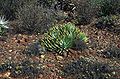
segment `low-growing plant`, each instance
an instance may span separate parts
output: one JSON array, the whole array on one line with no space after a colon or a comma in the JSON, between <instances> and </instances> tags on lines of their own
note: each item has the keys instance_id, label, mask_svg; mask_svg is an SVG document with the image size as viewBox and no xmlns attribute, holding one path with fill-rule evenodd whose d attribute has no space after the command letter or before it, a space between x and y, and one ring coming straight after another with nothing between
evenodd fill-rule
<instances>
[{"instance_id":1,"label":"low-growing plant","mask_svg":"<svg viewBox=\"0 0 120 79\"><path fill-rule=\"evenodd\" d=\"M69 48L71 48L74 44L76 40L80 40L86 42L87 42L87 38L85 34L81 32L80 31L78 28L76 28L74 24L70 23L65 23L67 24L60 24L53 27L46 33L44 34L44 38L39 42L41 42L41 46L46 47L44 48L50 51L54 51L59 53L60 54L64 53L62 52L67 52Z\"/></svg>"},{"instance_id":2,"label":"low-growing plant","mask_svg":"<svg viewBox=\"0 0 120 79\"><path fill-rule=\"evenodd\" d=\"M42 70L41 66L39 62L32 62L28 60L25 60L25 61L17 63L12 62L14 61L10 62L11 61L0 64L0 73L4 73L5 72L10 71L10 77L18 78L22 76L23 77L24 76L25 77L26 76L30 78L34 78L33 79L39 75L39 74L43 73L43 68Z\"/></svg>"},{"instance_id":3,"label":"low-growing plant","mask_svg":"<svg viewBox=\"0 0 120 79\"><path fill-rule=\"evenodd\" d=\"M9 20L15 20L16 18L16 14L15 14L19 9L21 7L24 5L33 1L38 1L36 0L0 0L0 6L1 4L0 8L0 12L2 15L6 15L4 16Z\"/></svg>"},{"instance_id":4,"label":"low-growing plant","mask_svg":"<svg viewBox=\"0 0 120 79\"><path fill-rule=\"evenodd\" d=\"M0 17L0 35L2 35L6 32L4 31L9 28L7 25L8 23L9 22L5 20L4 16Z\"/></svg>"},{"instance_id":5,"label":"low-growing plant","mask_svg":"<svg viewBox=\"0 0 120 79\"><path fill-rule=\"evenodd\" d=\"M118 0L89 0L91 1L91 5L94 7L98 8L97 14L99 17L103 16L107 16L112 14L112 15L120 12L118 10L120 6L120 1Z\"/></svg>"},{"instance_id":6,"label":"low-growing plant","mask_svg":"<svg viewBox=\"0 0 120 79\"><path fill-rule=\"evenodd\" d=\"M117 67L115 69L114 67L109 65L106 63L101 63L97 61L95 62L96 61L91 61L91 60L87 58L88 59L81 58L79 59L74 61L68 64L64 67L63 68L63 74L62 74L65 79L69 78L72 79L70 78L75 79L108 79L106 78L110 79L114 79L115 74L112 74L112 72L115 72Z\"/></svg>"},{"instance_id":7,"label":"low-growing plant","mask_svg":"<svg viewBox=\"0 0 120 79\"><path fill-rule=\"evenodd\" d=\"M44 54L45 51L44 48L42 48L39 42L40 41L37 41L33 43L29 45L28 45L27 49L26 49L22 52L28 56L35 56L39 55Z\"/></svg>"},{"instance_id":8,"label":"low-growing plant","mask_svg":"<svg viewBox=\"0 0 120 79\"><path fill-rule=\"evenodd\" d=\"M105 58L111 58L116 59L120 59L120 48L119 48L115 46L110 46L110 47L103 51L99 52L99 54L100 54Z\"/></svg>"},{"instance_id":9,"label":"low-growing plant","mask_svg":"<svg viewBox=\"0 0 120 79\"><path fill-rule=\"evenodd\" d=\"M15 1L12 0L0 0L0 6L1 4L0 9L0 10L2 16L3 14L7 17L6 18L10 20L11 19L15 18L13 7L15 7L13 2Z\"/></svg>"},{"instance_id":10,"label":"low-growing plant","mask_svg":"<svg viewBox=\"0 0 120 79\"><path fill-rule=\"evenodd\" d=\"M73 18L74 20L74 14L75 6L72 2L71 0L38 0L37 4L45 8L48 8L54 10L57 15L56 17L59 18L60 16L59 15L60 13L64 13L63 14L64 19L62 20L69 22L67 21L71 22L72 20ZM57 14L58 12L59 14ZM65 18L64 16L65 14Z\"/></svg>"},{"instance_id":11,"label":"low-growing plant","mask_svg":"<svg viewBox=\"0 0 120 79\"><path fill-rule=\"evenodd\" d=\"M14 20L16 17L15 13L19 6L22 4L23 0L0 0L0 6L1 4L0 9L1 15L5 15L5 17L9 20ZM25 1L26 0L24 0L24 1Z\"/></svg>"},{"instance_id":12,"label":"low-growing plant","mask_svg":"<svg viewBox=\"0 0 120 79\"><path fill-rule=\"evenodd\" d=\"M111 15L109 16L103 16L99 18L96 22L96 27L102 29L106 28L110 31L112 31L118 33L119 33L120 29L120 15Z\"/></svg>"},{"instance_id":13,"label":"low-growing plant","mask_svg":"<svg viewBox=\"0 0 120 79\"><path fill-rule=\"evenodd\" d=\"M118 13L117 10L120 6L120 1L118 0L91 0L92 5L93 3L94 8L95 6L99 8L98 12L98 16L108 16L109 15Z\"/></svg>"},{"instance_id":14,"label":"low-growing plant","mask_svg":"<svg viewBox=\"0 0 120 79\"><path fill-rule=\"evenodd\" d=\"M94 18L95 16L95 18L98 17L105 16L114 15L120 12L118 12L120 5L120 1L118 0L72 0L72 3L75 5L76 9L75 7L76 22L77 24L82 25L89 24Z\"/></svg>"},{"instance_id":15,"label":"low-growing plant","mask_svg":"<svg viewBox=\"0 0 120 79\"><path fill-rule=\"evenodd\" d=\"M41 6L45 7L46 8L50 8L55 5L55 1L56 2L58 1L56 0L38 0L37 3ZM54 5L53 5L53 4L54 4Z\"/></svg>"},{"instance_id":16,"label":"low-growing plant","mask_svg":"<svg viewBox=\"0 0 120 79\"><path fill-rule=\"evenodd\" d=\"M76 24L83 25L89 24L92 20L94 16L95 17L96 16L98 9L98 8L92 6L91 2L92 4L92 1L90 0L72 0L72 2L75 6L75 16L76 22L75 20Z\"/></svg>"},{"instance_id":17,"label":"low-growing plant","mask_svg":"<svg viewBox=\"0 0 120 79\"><path fill-rule=\"evenodd\" d=\"M96 27L99 28L103 29L107 27L109 28L110 27L114 25L113 23L113 19L109 16L105 16L107 17L103 16L99 18L96 24Z\"/></svg>"},{"instance_id":18,"label":"low-growing plant","mask_svg":"<svg viewBox=\"0 0 120 79\"><path fill-rule=\"evenodd\" d=\"M54 9L56 10L69 11L73 11L74 7L75 9L74 3L73 5L71 0L38 0L38 2L37 3L41 6Z\"/></svg>"},{"instance_id":19,"label":"low-growing plant","mask_svg":"<svg viewBox=\"0 0 120 79\"><path fill-rule=\"evenodd\" d=\"M16 26L14 26L15 31L19 33L19 32L22 33L29 33L27 34L36 33L41 33L41 34L48 30L51 25L55 23L56 19L55 20L55 15L53 10L41 7L42 6L37 6L34 1L33 4L31 1L31 3L23 5L24 6L20 8L16 14L17 16Z\"/></svg>"}]
</instances>

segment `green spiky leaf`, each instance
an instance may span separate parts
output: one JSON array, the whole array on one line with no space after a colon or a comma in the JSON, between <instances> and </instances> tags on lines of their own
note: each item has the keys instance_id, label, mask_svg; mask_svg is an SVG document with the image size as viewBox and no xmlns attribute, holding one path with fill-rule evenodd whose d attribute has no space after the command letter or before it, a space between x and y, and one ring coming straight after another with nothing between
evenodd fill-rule
<instances>
[{"instance_id":1,"label":"green spiky leaf","mask_svg":"<svg viewBox=\"0 0 120 79\"><path fill-rule=\"evenodd\" d=\"M46 36L42 39L41 44L43 46L48 50L51 51L53 51L61 53L68 50L68 49L72 47L75 41L79 39L80 40L85 41L83 42L87 42L87 38L85 34L81 32L80 31L76 26L75 28L75 25L71 23L67 23L62 25L60 24L61 25L57 25L51 28L48 32L43 35Z\"/></svg>"}]
</instances>

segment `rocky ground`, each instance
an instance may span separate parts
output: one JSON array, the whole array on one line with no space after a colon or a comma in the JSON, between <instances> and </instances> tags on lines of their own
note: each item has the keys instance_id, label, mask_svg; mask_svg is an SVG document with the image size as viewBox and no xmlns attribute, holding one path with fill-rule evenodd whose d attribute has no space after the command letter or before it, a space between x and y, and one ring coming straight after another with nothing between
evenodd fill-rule
<instances>
[{"instance_id":1,"label":"rocky ground","mask_svg":"<svg viewBox=\"0 0 120 79\"><path fill-rule=\"evenodd\" d=\"M36 35L12 34L8 34L5 36L0 37L0 79L93 79L89 73L90 73L93 71L93 73L100 73L96 75L98 76L96 77L94 76L95 79L119 79L120 77L120 35L115 33L109 32L108 30L104 30L98 29L94 26L79 26L80 30L86 34L89 39L88 43L86 45L82 45L78 45L83 47L82 50L76 50L70 49L71 52L68 52L68 55L64 56L61 56L57 54L54 52L45 52L44 54L40 54L32 53L34 54L24 53L25 51L26 50L39 39L43 36L40 35ZM99 75L99 74L103 75L107 74L107 76L105 77ZM81 64L76 65L76 63L80 63L81 62L84 64L80 65ZM95 68L98 67L96 71L95 70L89 70ZM99 65L95 65L96 63L101 64ZM101 65L103 69L99 69L101 68ZM80 69L83 67L83 70ZM33 49L34 49L34 45L33 45ZM32 48L32 47L30 48L31 50ZM100 72L98 71L101 70ZM104 70L106 71L101 71ZM82 60L83 58L83 62Z\"/></svg>"}]
</instances>

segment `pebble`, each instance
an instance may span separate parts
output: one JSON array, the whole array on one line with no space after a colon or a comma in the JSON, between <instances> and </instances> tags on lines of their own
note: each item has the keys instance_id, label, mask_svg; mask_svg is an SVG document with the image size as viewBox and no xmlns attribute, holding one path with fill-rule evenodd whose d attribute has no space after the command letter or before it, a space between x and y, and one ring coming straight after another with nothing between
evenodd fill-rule
<instances>
[{"instance_id":1,"label":"pebble","mask_svg":"<svg viewBox=\"0 0 120 79\"><path fill-rule=\"evenodd\" d=\"M48 67L53 67L55 65L53 64L47 64Z\"/></svg>"},{"instance_id":2,"label":"pebble","mask_svg":"<svg viewBox=\"0 0 120 79\"><path fill-rule=\"evenodd\" d=\"M9 50L9 52L12 52L12 50Z\"/></svg>"},{"instance_id":3,"label":"pebble","mask_svg":"<svg viewBox=\"0 0 120 79\"><path fill-rule=\"evenodd\" d=\"M41 55L42 60L44 57L45 59L45 55Z\"/></svg>"},{"instance_id":4,"label":"pebble","mask_svg":"<svg viewBox=\"0 0 120 79\"><path fill-rule=\"evenodd\" d=\"M11 73L10 72L6 72L3 76L4 77L9 77Z\"/></svg>"},{"instance_id":5,"label":"pebble","mask_svg":"<svg viewBox=\"0 0 120 79\"><path fill-rule=\"evenodd\" d=\"M13 57L8 57L9 60L13 59L11 58Z\"/></svg>"},{"instance_id":6,"label":"pebble","mask_svg":"<svg viewBox=\"0 0 120 79\"><path fill-rule=\"evenodd\" d=\"M63 58L64 57L60 56L55 57L58 59L56 60L63 60Z\"/></svg>"},{"instance_id":7,"label":"pebble","mask_svg":"<svg viewBox=\"0 0 120 79\"><path fill-rule=\"evenodd\" d=\"M35 40L31 40L34 42L35 42Z\"/></svg>"},{"instance_id":8,"label":"pebble","mask_svg":"<svg viewBox=\"0 0 120 79\"><path fill-rule=\"evenodd\" d=\"M17 35L20 36L22 36L22 34Z\"/></svg>"},{"instance_id":9,"label":"pebble","mask_svg":"<svg viewBox=\"0 0 120 79\"><path fill-rule=\"evenodd\" d=\"M113 72L111 73L114 75L117 73Z\"/></svg>"}]
</instances>

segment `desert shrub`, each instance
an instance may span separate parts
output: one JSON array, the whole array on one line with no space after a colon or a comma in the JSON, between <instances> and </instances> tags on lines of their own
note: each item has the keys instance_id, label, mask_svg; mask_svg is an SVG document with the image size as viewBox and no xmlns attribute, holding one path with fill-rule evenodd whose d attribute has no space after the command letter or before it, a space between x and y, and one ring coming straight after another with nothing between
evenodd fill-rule
<instances>
[{"instance_id":1,"label":"desert shrub","mask_svg":"<svg viewBox=\"0 0 120 79\"><path fill-rule=\"evenodd\" d=\"M71 0L38 0L37 3L41 6L54 9L57 10L69 11L73 11L72 10L74 7L74 3L73 5Z\"/></svg>"},{"instance_id":2,"label":"desert shrub","mask_svg":"<svg viewBox=\"0 0 120 79\"><path fill-rule=\"evenodd\" d=\"M22 52L28 56L37 56L43 54L44 54L45 50L46 49L42 48L39 42L40 41L37 41L33 43L29 45L28 45L27 49L26 49Z\"/></svg>"},{"instance_id":3,"label":"desert shrub","mask_svg":"<svg viewBox=\"0 0 120 79\"><path fill-rule=\"evenodd\" d=\"M115 46L111 46L109 47L105 50L98 53L100 54L104 57L107 58L111 58L120 59L120 48L119 48Z\"/></svg>"},{"instance_id":4,"label":"desert shrub","mask_svg":"<svg viewBox=\"0 0 120 79\"><path fill-rule=\"evenodd\" d=\"M82 25L84 25L90 23L94 17L98 17L105 16L113 14L117 14L120 6L120 1L118 0L72 0L72 2L75 6L76 7L75 12L76 18L75 16L76 20L76 23Z\"/></svg>"},{"instance_id":5,"label":"desert shrub","mask_svg":"<svg viewBox=\"0 0 120 79\"><path fill-rule=\"evenodd\" d=\"M58 12L63 12L63 15L64 13L67 17L63 19L63 20L68 22L69 20L69 22L73 20L71 19L74 19L74 12L75 6L72 2L71 0L38 0L37 4L46 8L52 9ZM57 15L58 17L60 16L58 15Z\"/></svg>"},{"instance_id":6,"label":"desert shrub","mask_svg":"<svg viewBox=\"0 0 120 79\"><path fill-rule=\"evenodd\" d=\"M17 16L17 24L14 28L16 32L27 33L29 34L34 33L42 33L46 31L47 31L48 28L54 23L55 23L56 19L55 20L55 15L56 15L53 10L41 7L36 5L37 4L32 2L28 4L27 4L20 8L16 14Z\"/></svg>"},{"instance_id":7,"label":"desert shrub","mask_svg":"<svg viewBox=\"0 0 120 79\"><path fill-rule=\"evenodd\" d=\"M12 62L8 61L10 62L6 62L2 64L0 64L0 73L8 71L10 71L11 74L9 75L12 77L16 77L14 78L18 77L17 78L22 76L26 76L30 78L33 78L37 76L42 73L43 73L43 71L40 65L39 64L41 63L37 62L32 62L28 60L25 60L25 61L17 63Z\"/></svg>"},{"instance_id":8,"label":"desert shrub","mask_svg":"<svg viewBox=\"0 0 120 79\"><path fill-rule=\"evenodd\" d=\"M75 15L76 21L76 23L81 25L85 25L90 23L90 21L91 23L93 16L94 18L97 13L97 8L92 6L91 2L89 1L91 0L72 0L72 2L75 6L75 13L76 17Z\"/></svg>"},{"instance_id":9,"label":"desert shrub","mask_svg":"<svg viewBox=\"0 0 120 79\"><path fill-rule=\"evenodd\" d=\"M120 20L119 15L110 15L108 16L103 16L99 18L98 19L96 22L96 27L101 29L105 29L106 28L111 31L113 31L118 30L116 29L120 26L119 23L119 18Z\"/></svg>"},{"instance_id":10,"label":"desert shrub","mask_svg":"<svg viewBox=\"0 0 120 79\"><path fill-rule=\"evenodd\" d=\"M41 42L41 46L45 47L45 49L47 49L49 51L54 51L60 53L58 54L63 54L63 52L67 52L68 49L71 48L76 40L80 40L86 42L87 40L87 38L84 33L80 32L81 31L77 28L76 28L74 24L70 23L65 23L67 24L64 24L60 25L62 24L57 25L52 28L46 33L44 34L44 38L39 42Z\"/></svg>"},{"instance_id":11,"label":"desert shrub","mask_svg":"<svg viewBox=\"0 0 120 79\"><path fill-rule=\"evenodd\" d=\"M24 0L0 0L0 6L1 4L0 9L1 15L5 15L5 17L9 20L14 20L15 18L15 13L19 5L23 3L21 2Z\"/></svg>"},{"instance_id":12,"label":"desert shrub","mask_svg":"<svg viewBox=\"0 0 120 79\"><path fill-rule=\"evenodd\" d=\"M0 9L0 15L5 15L5 16L8 20L12 20L16 19L16 14L15 14L18 9L24 5L33 1L38 1L36 0L0 0L0 6L1 4Z\"/></svg>"},{"instance_id":13,"label":"desert shrub","mask_svg":"<svg viewBox=\"0 0 120 79\"><path fill-rule=\"evenodd\" d=\"M46 8L50 8L54 6L56 4L54 3L58 1L56 0L38 0L37 3L41 6L45 7Z\"/></svg>"},{"instance_id":14,"label":"desert shrub","mask_svg":"<svg viewBox=\"0 0 120 79\"><path fill-rule=\"evenodd\" d=\"M88 60L83 58L81 58L79 59L74 61L66 65L63 69L63 74L62 75L66 78L70 78L71 77L73 79L105 79L109 78L110 79L114 78L114 74L111 73L117 70L113 67L108 65L109 64L103 63L92 61L90 59L90 62L88 58Z\"/></svg>"},{"instance_id":15,"label":"desert shrub","mask_svg":"<svg viewBox=\"0 0 120 79\"><path fill-rule=\"evenodd\" d=\"M99 18L96 23L96 27L99 28L103 29L107 27L108 28L112 27L113 26L114 26L113 20L114 19L109 16L103 16Z\"/></svg>"},{"instance_id":16,"label":"desert shrub","mask_svg":"<svg viewBox=\"0 0 120 79\"><path fill-rule=\"evenodd\" d=\"M96 12L95 12L98 17L105 16L107 16L119 13L118 10L120 6L120 1L118 0L90 0L90 4L93 9L97 9Z\"/></svg>"},{"instance_id":17,"label":"desert shrub","mask_svg":"<svg viewBox=\"0 0 120 79\"><path fill-rule=\"evenodd\" d=\"M70 49L81 51L83 51L88 48L88 46L85 41L84 43L83 41L78 39L78 40L75 41L72 48Z\"/></svg>"},{"instance_id":18,"label":"desert shrub","mask_svg":"<svg viewBox=\"0 0 120 79\"><path fill-rule=\"evenodd\" d=\"M15 14L14 13L14 7L15 7L13 3L13 0L0 0L0 6L1 4L0 9L1 15L5 15L8 20L9 18L9 20L14 18Z\"/></svg>"},{"instance_id":19,"label":"desert shrub","mask_svg":"<svg viewBox=\"0 0 120 79\"><path fill-rule=\"evenodd\" d=\"M113 14L116 14L118 9L119 9L120 5L120 1L118 0L91 0L91 2L94 8L95 6L99 8L98 12L99 10L98 15L99 16L105 16Z\"/></svg>"}]
</instances>

